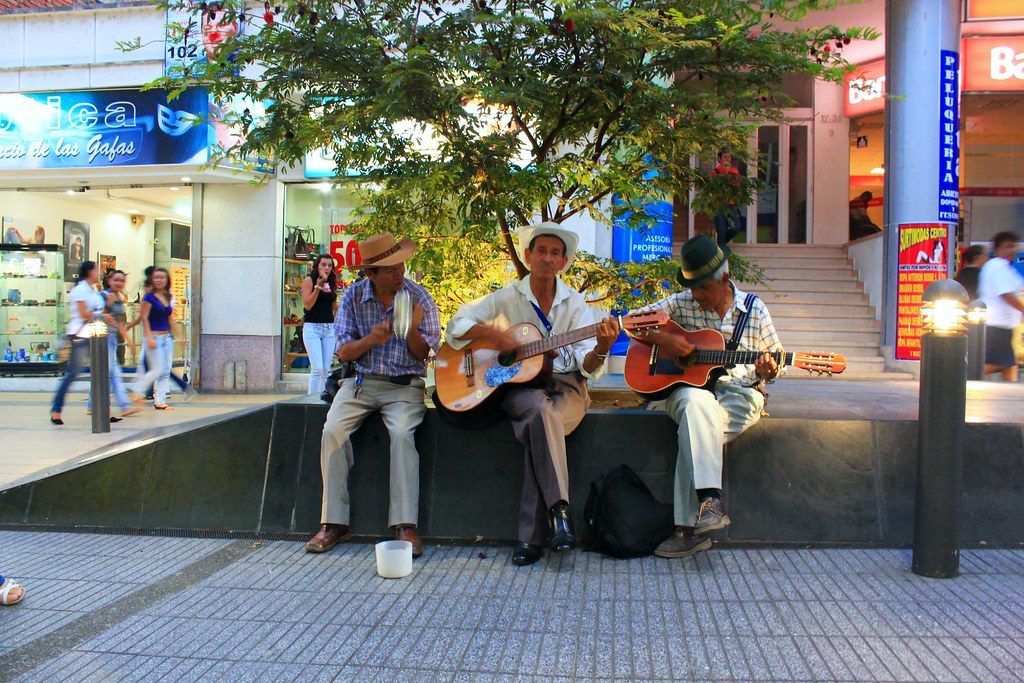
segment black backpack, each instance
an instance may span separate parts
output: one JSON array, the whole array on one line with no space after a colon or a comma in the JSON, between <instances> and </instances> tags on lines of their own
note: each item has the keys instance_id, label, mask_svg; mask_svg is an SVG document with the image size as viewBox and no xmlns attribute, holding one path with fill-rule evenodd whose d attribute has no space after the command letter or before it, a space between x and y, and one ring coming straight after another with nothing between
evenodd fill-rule
<instances>
[{"instance_id":1,"label":"black backpack","mask_svg":"<svg viewBox=\"0 0 1024 683\"><path fill-rule=\"evenodd\" d=\"M628 465L620 465L593 482L584 510L591 545L600 552L619 558L641 557L653 553L654 549L673 532L673 505L659 502L636 473Z\"/></svg>"}]
</instances>

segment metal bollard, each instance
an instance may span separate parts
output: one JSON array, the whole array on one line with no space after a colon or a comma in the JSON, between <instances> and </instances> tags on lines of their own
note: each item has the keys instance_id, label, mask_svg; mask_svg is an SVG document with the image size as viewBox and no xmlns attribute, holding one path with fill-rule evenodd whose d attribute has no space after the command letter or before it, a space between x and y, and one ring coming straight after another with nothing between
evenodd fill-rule
<instances>
[{"instance_id":1,"label":"metal bollard","mask_svg":"<svg viewBox=\"0 0 1024 683\"><path fill-rule=\"evenodd\" d=\"M918 432L917 482L915 503L912 572L934 578L952 578L959 575L963 435L966 409L967 355L967 336L964 322L967 294L961 285L952 280L941 280L931 284L924 292L921 311L924 319L921 366Z\"/></svg>"},{"instance_id":2,"label":"metal bollard","mask_svg":"<svg viewBox=\"0 0 1024 683\"><path fill-rule=\"evenodd\" d=\"M89 322L90 370L90 388L92 408L92 433L110 433L110 388L109 353L107 335L107 326L102 317L96 316Z\"/></svg>"},{"instance_id":3,"label":"metal bollard","mask_svg":"<svg viewBox=\"0 0 1024 683\"><path fill-rule=\"evenodd\" d=\"M986 322L987 316L986 306L982 300L973 300L968 307L967 337L968 341L967 362L967 380L984 381L985 375Z\"/></svg>"}]
</instances>

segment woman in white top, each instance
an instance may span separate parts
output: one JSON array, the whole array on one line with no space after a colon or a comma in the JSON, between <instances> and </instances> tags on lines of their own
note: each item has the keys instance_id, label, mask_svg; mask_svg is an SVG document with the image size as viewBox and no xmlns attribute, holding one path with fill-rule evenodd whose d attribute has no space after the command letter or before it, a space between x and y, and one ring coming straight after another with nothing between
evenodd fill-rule
<instances>
[{"instance_id":1,"label":"woman in white top","mask_svg":"<svg viewBox=\"0 0 1024 683\"><path fill-rule=\"evenodd\" d=\"M69 294L70 314L66 329L71 345L71 354L68 368L58 388L51 407L50 421L56 425L64 425L61 414L66 394L71 384L81 372L85 365L88 352L88 333L86 327L89 321L96 315L104 315L104 297L95 290L95 285L99 282L101 273L94 261L84 261L80 267L78 282ZM105 315L108 324L112 324L110 317ZM118 421L122 418L111 418L112 421Z\"/></svg>"}]
</instances>

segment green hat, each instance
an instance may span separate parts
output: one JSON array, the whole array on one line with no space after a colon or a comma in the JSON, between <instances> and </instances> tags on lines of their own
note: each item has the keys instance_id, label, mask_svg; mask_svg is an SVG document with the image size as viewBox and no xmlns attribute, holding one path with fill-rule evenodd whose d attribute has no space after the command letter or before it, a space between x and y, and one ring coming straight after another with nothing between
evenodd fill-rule
<instances>
[{"instance_id":1,"label":"green hat","mask_svg":"<svg viewBox=\"0 0 1024 683\"><path fill-rule=\"evenodd\" d=\"M681 268L676 277L678 283L684 287L691 288L699 285L708 279L721 265L727 261L731 252L728 247L720 247L706 235L699 235L690 239L682 246L680 256Z\"/></svg>"}]
</instances>

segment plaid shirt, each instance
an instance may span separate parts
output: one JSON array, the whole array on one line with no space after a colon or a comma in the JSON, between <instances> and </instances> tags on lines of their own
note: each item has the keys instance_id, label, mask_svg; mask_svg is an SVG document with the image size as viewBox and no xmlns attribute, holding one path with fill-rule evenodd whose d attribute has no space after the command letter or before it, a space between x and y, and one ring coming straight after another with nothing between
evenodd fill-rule
<instances>
[{"instance_id":1,"label":"plaid shirt","mask_svg":"<svg viewBox=\"0 0 1024 683\"><path fill-rule=\"evenodd\" d=\"M371 334L374 325L385 320L393 321L394 310L392 306L385 309L381 301L374 296L371 281L367 278L353 284L346 289L339 306L334 325L338 347ZM426 375L426 363L414 358L409 350L407 341L392 336L386 343L377 346L355 360L356 370L362 373L386 376ZM418 330L430 348L436 351L439 346L441 333L438 308L425 288L406 278L403 287L408 292L413 303L419 304L425 313Z\"/></svg>"},{"instance_id":2,"label":"plaid shirt","mask_svg":"<svg viewBox=\"0 0 1024 683\"><path fill-rule=\"evenodd\" d=\"M689 290L671 295L645 309L662 309L668 312L671 319L687 331L713 329L721 332L727 341L732 337L735 324L742 313L747 310L743 303L747 295L730 282L735 294L733 302L722 319L713 311L703 311ZM739 351L781 351L782 346L769 313L762 299L754 300L747 325L739 342ZM720 381L733 381L745 386L753 384L758 378L753 365L737 365L727 371ZM784 369L780 367L779 375L783 375Z\"/></svg>"}]
</instances>

